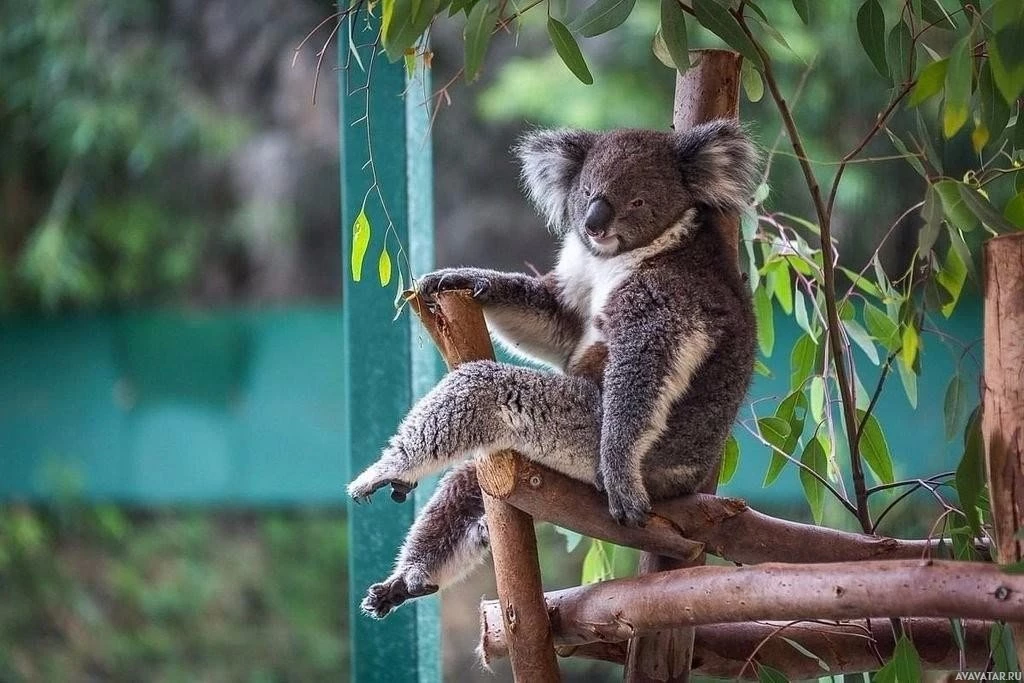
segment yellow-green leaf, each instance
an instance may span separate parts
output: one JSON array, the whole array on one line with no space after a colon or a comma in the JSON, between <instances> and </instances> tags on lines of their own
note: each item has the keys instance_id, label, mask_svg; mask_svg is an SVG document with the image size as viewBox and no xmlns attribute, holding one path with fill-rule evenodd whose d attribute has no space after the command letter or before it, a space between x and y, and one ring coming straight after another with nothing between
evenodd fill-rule
<instances>
[{"instance_id":1,"label":"yellow-green leaf","mask_svg":"<svg viewBox=\"0 0 1024 683\"><path fill-rule=\"evenodd\" d=\"M577 43L571 33L565 25L552 17L548 17L547 26L549 37L556 51L562 60L574 75L583 83L589 85L593 84L593 78Z\"/></svg>"},{"instance_id":2,"label":"yellow-green leaf","mask_svg":"<svg viewBox=\"0 0 1024 683\"><path fill-rule=\"evenodd\" d=\"M885 484L894 482L893 466L889 449L880 425L874 415L868 415L863 411L857 410L858 424L862 424L859 451L865 462L876 478L881 483Z\"/></svg>"},{"instance_id":3,"label":"yellow-green leaf","mask_svg":"<svg viewBox=\"0 0 1024 683\"><path fill-rule=\"evenodd\" d=\"M901 350L900 349L901 359L907 367L913 367L920 347L920 340L918 332L913 324L909 324L903 327Z\"/></svg>"},{"instance_id":4,"label":"yellow-green leaf","mask_svg":"<svg viewBox=\"0 0 1024 683\"><path fill-rule=\"evenodd\" d=\"M945 99L942 116L943 126L943 134L947 139L953 137L963 126L967 122L970 108L972 74L971 33L959 40L952 49L948 64L945 85Z\"/></svg>"},{"instance_id":5,"label":"yellow-green leaf","mask_svg":"<svg viewBox=\"0 0 1024 683\"><path fill-rule=\"evenodd\" d=\"M392 274L392 266L390 257L388 251L385 249L381 251L378 262L378 269L379 281L382 287L386 286L390 283Z\"/></svg>"},{"instance_id":6,"label":"yellow-green leaf","mask_svg":"<svg viewBox=\"0 0 1024 683\"><path fill-rule=\"evenodd\" d=\"M1024 228L1024 191L1014 196L1007 204L1004 211L1004 217L1012 224L1019 228Z\"/></svg>"},{"instance_id":7,"label":"yellow-green leaf","mask_svg":"<svg viewBox=\"0 0 1024 683\"><path fill-rule=\"evenodd\" d=\"M811 509L815 523L820 524L823 518L826 489L820 480L803 468L799 468L799 476L805 497ZM804 449L800 459L800 463L822 477L827 477L828 458L818 438L812 438Z\"/></svg>"},{"instance_id":8,"label":"yellow-green leaf","mask_svg":"<svg viewBox=\"0 0 1024 683\"><path fill-rule=\"evenodd\" d=\"M917 106L941 92L945 82L949 59L945 58L929 64L923 67L911 92L908 99L908 106Z\"/></svg>"},{"instance_id":9,"label":"yellow-green leaf","mask_svg":"<svg viewBox=\"0 0 1024 683\"><path fill-rule=\"evenodd\" d=\"M734 436L730 434L725 445L723 456L720 468L719 478L718 482L720 486L728 483L733 477L738 467L739 451L739 446L737 441Z\"/></svg>"},{"instance_id":10,"label":"yellow-green leaf","mask_svg":"<svg viewBox=\"0 0 1024 683\"><path fill-rule=\"evenodd\" d=\"M756 69L752 67L748 61L744 60L741 66L741 81L745 94L750 102L757 102L762 99L764 92L764 85L760 74Z\"/></svg>"},{"instance_id":11,"label":"yellow-green leaf","mask_svg":"<svg viewBox=\"0 0 1024 683\"><path fill-rule=\"evenodd\" d=\"M364 210L360 210L353 224L352 252L351 257L351 273L354 281L359 282L362 276L362 268L366 252L369 245L371 233L371 226Z\"/></svg>"}]
</instances>

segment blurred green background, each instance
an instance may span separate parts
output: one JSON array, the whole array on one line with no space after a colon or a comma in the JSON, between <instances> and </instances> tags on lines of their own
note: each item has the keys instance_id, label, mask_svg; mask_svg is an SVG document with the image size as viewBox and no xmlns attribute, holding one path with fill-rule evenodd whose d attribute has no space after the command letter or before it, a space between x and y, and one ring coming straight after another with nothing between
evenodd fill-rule
<instances>
[{"instance_id":1,"label":"blurred green background","mask_svg":"<svg viewBox=\"0 0 1024 683\"><path fill-rule=\"evenodd\" d=\"M341 290L336 63L329 48L312 103L321 32L292 61L300 40L332 11L330 3L311 0L43 0L0 5L0 681L342 681L347 675L346 543L343 488L349 476L342 461L340 337ZM526 125L668 126L674 77L650 52L658 5L641 0L624 29L584 44L597 84L583 87L551 54L541 26L528 19L518 41L497 39L480 84L455 83L434 127L438 265L473 264L519 269L551 265L551 241L521 196L508 147ZM860 138L886 100L850 30L854 3L822 3L812 27L804 27L786 0L760 2L793 50L778 49L783 88L796 99L796 115L813 159L836 160ZM923 181L902 161L851 165L839 197L836 225L847 264L858 268L899 213L922 196ZM904 476L954 467L959 453L928 425L941 423L939 401L926 399L914 413L895 384L884 395L880 413L904 419L903 443L890 444ZM484 570L444 600L446 670L468 679L480 674L474 664L477 598L493 589ZM759 488L769 454L744 437L740 472L726 490L793 518L807 517L792 470L767 491ZM770 209L806 215L808 209L792 157L774 156ZM576 583L583 551L565 552L563 538L544 528L542 559L550 588ZM451 23L433 30L434 84L446 84L462 63L461 26ZM921 396L939 397L954 366L977 370L954 351L935 343L926 351ZM743 103L743 116L764 148L774 147L780 126L767 102ZM780 394L795 328L779 320L776 380L758 380L750 399ZM949 331L968 342L980 336L978 303L966 302ZM905 265L917 237L909 226L882 254L888 266ZM956 138L942 151L951 173L969 162L969 143ZM605 666L583 663L571 669L579 677L611 676ZM867 154L892 154L884 137ZM693 34L691 46L712 46L707 34ZM908 517L893 523L908 532Z\"/></svg>"}]
</instances>

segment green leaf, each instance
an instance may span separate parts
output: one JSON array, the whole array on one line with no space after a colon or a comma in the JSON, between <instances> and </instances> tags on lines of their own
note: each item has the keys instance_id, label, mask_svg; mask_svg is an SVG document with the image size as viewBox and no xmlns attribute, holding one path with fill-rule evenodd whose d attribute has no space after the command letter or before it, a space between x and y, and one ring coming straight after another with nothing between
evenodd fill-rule
<instances>
[{"instance_id":1,"label":"green leaf","mask_svg":"<svg viewBox=\"0 0 1024 683\"><path fill-rule=\"evenodd\" d=\"M883 294L874 283L869 280L858 273L849 269L840 266L840 270L848 277L855 286L871 296L879 299L883 298Z\"/></svg>"},{"instance_id":2,"label":"green leaf","mask_svg":"<svg viewBox=\"0 0 1024 683\"><path fill-rule=\"evenodd\" d=\"M950 54L947 70L945 85L945 99L942 116L943 126L943 133L946 138L951 138L961 129L968 119L970 107L972 76L972 34L969 33L956 42Z\"/></svg>"},{"instance_id":3,"label":"green leaf","mask_svg":"<svg viewBox=\"0 0 1024 683\"><path fill-rule=\"evenodd\" d=\"M722 39L727 44L752 63L759 70L763 69L763 62L754 45L744 32L735 18L728 9L714 0L694 0L693 7L696 18L700 24Z\"/></svg>"},{"instance_id":4,"label":"green leaf","mask_svg":"<svg viewBox=\"0 0 1024 683\"><path fill-rule=\"evenodd\" d=\"M951 440L957 432L960 419L966 407L966 400L970 390L968 383L958 374L953 376L945 391L944 406L945 434L947 440Z\"/></svg>"},{"instance_id":5,"label":"green leaf","mask_svg":"<svg viewBox=\"0 0 1024 683\"><path fill-rule=\"evenodd\" d=\"M585 537L581 534L574 531L553 525L555 532L564 537L566 544L566 552L571 553L577 548Z\"/></svg>"},{"instance_id":6,"label":"green leaf","mask_svg":"<svg viewBox=\"0 0 1024 683\"><path fill-rule=\"evenodd\" d=\"M975 536L981 533L981 519L979 507L985 485L984 458L984 447L981 429L980 411L976 409L969 419L965 434L964 452L956 472L955 479L959 500L968 524Z\"/></svg>"},{"instance_id":7,"label":"green leaf","mask_svg":"<svg viewBox=\"0 0 1024 683\"><path fill-rule=\"evenodd\" d=\"M651 49L656 58L665 66L671 69L677 68L669 51L663 33L662 26L659 25L656 30L652 39Z\"/></svg>"},{"instance_id":8,"label":"green leaf","mask_svg":"<svg viewBox=\"0 0 1024 683\"><path fill-rule=\"evenodd\" d=\"M1007 104L1012 104L1024 89L1024 4L1016 0L1000 0L993 5L991 21L994 35L988 40L987 45L993 75L997 85Z\"/></svg>"},{"instance_id":9,"label":"green leaf","mask_svg":"<svg viewBox=\"0 0 1024 683\"><path fill-rule=\"evenodd\" d=\"M823 519L826 488L819 480L804 469L800 467L799 476L804 494L812 513L813 518L816 524L820 524ZM823 477L827 477L828 458L818 438L812 438L805 448L800 460L801 464Z\"/></svg>"},{"instance_id":10,"label":"green leaf","mask_svg":"<svg viewBox=\"0 0 1024 683\"><path fill-rule=\"evenodd\" d=\"M912 367L907 366L900 358L897 363L897 368L905 394L911 407L916 409L918 401L917 376Z\"/></svg>"},{"instance_id":11,"label":"green leaf","mask_svg":"<svg viewBox=\"0 0 1024 683\"><path fill-rule=\"evenodd\" d=\"M804 24L810 24L811 6L810 0L791 0L794 8Z\"/></svg>"},{"instance_id":12,"label":"green leaf","mask_svg":"<svg viewBox=\"0 0 1024 683\"><path fill-rule=\"evenodd\" d=\"M991 68L991 61L987 61L982 65L978 82L978 94L981 113L980 121L988 132L991 140L996 140L1001 136L1008 122L1010 114L1010 108L996 87Z\"/></svg>"},{"instance_id":13,"label":"green leaf","mask_svg":"<svg viewBox=\"0 0 1024 683\"><path fill-rule=\"evenodd\" d=\"M860 454L877 480L885 485L894 481L893 465L888 446L880 425L873 414L867 415L863 410L857 410L858 424L862 424L859 446Z\"/></svg>"},{"instance_id":14,"label":"green leaf","mask_svg":"<svg viewBox=\"0 0 1024 683\"><path fill-rule=\"evenodd\" d=\"M912 324L908 324L903 327L901 339L900 355L900 359L908 368L913 368L917 358L920 345L920 338L916 327Z\"/></svg>"},{"instance_id":15,"label":"green leaf","mask_svg":"<svg viewBox=\"0 0 1024 683\"><path fill-rule=\"evenodd\" d=\"M906 634L901 634L891 659L885 666L876 673L873 679L874 683L917 683L923 679L920 658L912 642L907 638Z\"/></svg>"},{"instance_id":16,"label":"green leaf","mask_svg":"<svg viewBox=\"0 0 1024 683\"><path fill-rule=\"evenodd\" d=\"M920 159L921 154L912 153L898 136L886 127L886 132L894 146L907 163L911 165L919 175L927 179L928 176Z\"/></svg>"},{"instance_id":17,"label":"green leaf","mask_svg":"<svg viewBox=\"0 0 1024 683\"><path fill-rule=\"evenodd\" d=\"M771 371L766 364L763 363L760 359L756 359L754 369L756 373L762 376L769 378L773 376Z\"/></svg>"},{"instance_id":18,"label":"green leaf","mask_svg":"<svg viewBox=\"0 0 1024 683\"><path fill-rule=\"evenodd\" d=\"M580 81L587 85L593 84L593 78L578 45L567 27L553 17L549 17L547 25L549 37L558 54L569 69Z\"/></svg>"},{"instance_id":19,"label":"green leaf","mask_svg":"<svg viewBox=\"0 0 1024 683\"><path fill-rule=\"evenodd\" d=\"M762 99L764 92L764 85L760 74L756 69L752 67L748 61L744 60L741 65L741 81L745 94L750 102L757 102Z\"/></svg>"},{"instance_id":20,"label":"green leaf","mask_svg":"<svg viewBox=\"0 0 1024 683\"><path fill-rule=\"evenodd\" d=\"M855 320L844 320L842 323L849 337L865 354L874 365L879 365L880 360L876 346L869 333Z\"/></svg>"},{"instance_id":21,"label":"green leaf","mask_svg":"<svg viewBox=\"0 0 1024 683\"><path fill-rule=\"evenodd\" d=\"M723 486L729 482L734 476L738 466L739 454L739 445L734 436L730 434L726 442L720 468L719 478L718 482L719 486Z\"/></svg>"},{"instance_id":22,"label":"green leaf","mask_svg":"<svg viewBox=\"0 0 1024 683\"><path fill-rule=\"evenodd\" d=\"M636 0L597 0L583 10L572 23L572 29L585 37L594 37L607 32L619 26L626 21L636 4Z\"/></svg>"},{"instance_id":23,"label":"green leaf","mask_svg":"<svg viewBox=\"0 0 1024 683\"><path fill-rule=\"evenodd\" d=\"M487 0L480 0L469 13L464 30L465 79L469 82L476 80L480 74L485 56L499 16L499 5L493 5Z\"/></svg>"},{"instance_id":24,"label":"green leaf","mask_svg":"<svg viewBox=\"0 0 1024 683\"><path fill-rule=\"evenodd\" d=\"M1019 228L1024 228L1024 192L1020 192L1011 199L1007 204L1004 211L1004 217L1012 224Z\"/></svg>"},{"instance_id":25,"label":"green leaf","mask_svg":"<svg viewBox=\"0 0 1024 683\"><path fill-rule=\"evenodd\" d=\"M809 393L810 397L810 401L809 405L812 417L815 423L819 423L824 419L826 404L826 386L823 376L817 375L812 378Z\"/></svg>"},{"instance_id":26,"label":"green leaf","mask_svg":"<svg viewBox=\"0 0 1024 683\"><path fill-rule=\"evenodd\" d=\"M766 288L762 286L754 294L754 306L757 329L758 343L763 355L771 356L774 344L773 304Z\"/></svg>"},{"instance_id":27,"label":"green leaf","mask_svg":"<svg viewBox=\"0 0 1024 683\"><path fill-rule=\"evenodd\" d=\"M916 82L909 95L908 106L915 107L940 93L944 87L949 59L945 58L926 65L919 74Z\"/></svg>"},{"instance_id":28,"label":"green leaf","mask_svg":"<svg viewBox=\"0 0 1024 683\"><path fill-rule=\"evenodd\" d=\"M955 227L964 231L971 231L977 227L978 221L974 214L964 202L959 190L960 183L953 180L946 179L936 182L932 186L941 198L946 218Z\"/></svg>"},{"instance_id":29,"label":"green leaf","mask_svg":"<svg viewBox=\"0 0 1024 683\"><path fill-rule=\"evenodd\" d=\"M900 337L897 323L892 320L881 310L871 304L864 303L864 318L866 327L870 334L890 352L894 352L900 347Z\"/></svg>"},{"instance_id":30,"label":"green leaf","mask_svg":"<svg viewBox=\"0 0 1024 683\"><path fill-rule=\"evenodd\" d=\"M672 62L679 73L683 73L690 67L687 32L685 21L685 16L677 0L661 0L661 35Z\"/></svg>"},{"instance_id":31,"label":"green leaf","mask_svg":"<svg viewBox=\"0 0 1024 683\"><path fill-rule=\"evenodd\" d=\"M785 675L773 668L764 664L756 663L758 679L759 683L789 683L789 682Z\"/></svg>"},{"instance_id":32,"label":"green leaf","mask_svg":"<svg viewBox=\"0 0 1024 683\"><path fill-rule=\"evenodd\" d=\"M874 67L883 78L889 81L890 73L886 58L886 50L885 19L883 10L878 0L866 0L859 9L857 17L857 24L859 39L866 53Z\"/></svg>"},{"instance_id":33,"label":"green leaf","mask_svg":"<svg viewBox=\"0 0 1024 683\"><path fill-rule=\"evenodd\" d=\"M392 266L390 256L386 248L381 251L378 262L378 272L380 285L385 288L390 282L392 274Z\"/></svg>"},{"instance_id":34,"label":"green leaf","mask_svg":"<svg viewBox=\"0 0 1024 683\"><path fill-rule=\"evenodd\" d=\"M942 307L942 312L946 319L950 317L958 302L967 278L967 267L959 253L956 249L950 248L947 253L945 261L941 269L936 273L935 278L939 285L950 294L951 300Z\"/></svg>"},{"instance_id":35,"label":"green leaf","mask_svg":"<svg viewBox=\"0 0 1024 683\"><path fill-rule=\"evenodd\" d=\"M794 317L799 327L808 333L813 335L813 333L808 316L805 298L801 291L797 288L794 292Z\"/></svg>"},{"instance_id":36,"label":"green leaf","mask_svg":"<svg viewBox=\"0 0 1024 683\"><path fill-rule=\"evenodd\" d=\"M934 246L940 232L943 216L943 207L934 187L929 186L926 192L924 203L921 214L924 223L918 234L918 252L921 257L926 257Z\"/></svg>"},{"instance_id":37,"label":"green leaf","mask_svg":"<svg viewBox=\"0 0 1024 683\"><path fill-rule=\"evenodd\" d=\"M783 637L781 639L789 644L802 655L816 661L819 667L824 671L829 671L830 669L826 662L799 643L789 638Z\"/></svg>"},{"instance_id":38,"label":"green leaf","mask_svg":"<svg viewBox=\"0 0 1024 683\"><path fill-rule=\"evenodd\" d=\"M913 3L917 10L918 15L928 24L936 28L947 30L955 28L955 24L950 16L942 6L940 0L920 0L920 2Z\"/></svg>"},{"instance_id":39,"label":"green leaf","mask_svg":"<svg viewBox=\"0 0 1024 683\"><path fill-rule=\"evenodd\" d=\"M1022 560L1006 564L1000 565L999 568L1003 573L1012 574L1024 574L1024 560Z\"/></svg>"},{"instance_id":40,"label":"green leaf","mask_svg":"<svg viewBox=\"0 0 1024 683\"><path fill-rule=\"evenodd\" d=\"M995 672L1006 674L1011 672L1015 674L1021 670L1018 662L1011 628L1002 622L996 622L993 626L990 634L989 645ZM1004 676L1004 680L1010 680L1008 676Z\"/></svg>"},{"instance_id":41,"label":"green leaf","mask_svg":"<svg viewBox=\"0 0 1024 683\"><path fill-rule=\"evenodd\" d=\"M797 390L812 373L814 369L814 364L818 351L815 341L809 334L803 334L798 340L791 351L790 362L791 373L790 378L790 390Z\"/></svg>"},{"instance_id":42,"label":"green leaf","mask_svg":"<svg viewBox=\"0 0 1024 683\"><path fill-rule=\"evenodd\" d=\"M614 544L596 539L591 539L591 544L584 559L581 577L581 583L585 585L607 580L613 578L613 570L611 559Z\"/></svg>"},{"instance_id":43,"label":"green leaf","mask_svg":"<svg viewBox=\"0 0 1024 683\"><path fill-rule=\"evenodd\" d=\"M784 260L778 260L769 264L766 269L766 278L768 289L772 292L782 308L784 312L788 315L792 314L793 308L792 281L787 264Z\"/></svg>"},{"instance_id":44,"label":"green leaf","mask_svg":"<svg viewBox=\"0 0 1024 683\"><path fill-rule=\"evenodd\" d=\"M893 80L899 82L909 79L914 72L915 60L914 46L910 30L905 21L899 21L889 32L886 44L886 56Z\"/></svg>"},{"instance_id":45,"label":"green leaf","mask_svg":"<svg viewBox=\"0 0 1024 683\"><path fill-rule=\"evenodd\" d=\"M996 233L1011 233L1016 231L1016 227L1004 218L979 192L965 184L959 184L958 189L964 203L967 207L983 224Z\"/></svg>"},{"instance_id":46,"label":"green leaf","mask_svg":"<svg viewBox=\"0 0 1024 683\"><path fill-rule=\"evenodd\" d=\"M436 0L384 0L382 11L382 43L389 60L393 62L403 58L407 49L411 48L426 30L432 20L437 9Z\"/></svg>"},{"instance_id":47,"label":"green leaf","mask_svg":"<svg viewBox=\"0 0 1024 683\"><path fill-rule=\"evenodd\" d=\"M369 245L371 233L371 227L365 211L361 209L354 222L353 227L353 239L351 259L351 272L353 280L358 283L361 279L363 262Z\"/></svg>"},{"instance_id":48,"label":"green leaf","mask_svg":"<svg viewBox=\"0 0 1024 683\"><path fill-rule=\"evenodd\" d=\"M772 416L758 419L757 424L762 439L775 448L770 448L770 459L769 468L765 476L762 486L766 487L775 481L788 461L774 449L782 449L790 431L789 423L785 420Z\"/></svg>"},{"instance_id":49,"label":"green leaf","mask_svg":"<svg viewBox=\"0 0 1024 683\"><path fill-rule=\"evenodd\" d=\"M791 428L781 449L788 454L793 454L803 432L807 411L807 402L802 390L792 392L781 402L776 411L775 417L785 420Z\"/></svg>"}]
</instances>

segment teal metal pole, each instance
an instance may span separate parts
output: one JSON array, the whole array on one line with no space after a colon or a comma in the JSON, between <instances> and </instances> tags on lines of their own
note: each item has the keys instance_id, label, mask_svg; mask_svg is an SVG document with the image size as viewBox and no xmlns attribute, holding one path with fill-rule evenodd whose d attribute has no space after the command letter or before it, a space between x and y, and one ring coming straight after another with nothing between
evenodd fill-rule
<instances>
[{"instance_id":1,"label":"teal metal pole","mask_svg":"<svg viewBox=\"0 0 1024 683\"><path fill-rule=\"evenodd\" d=\"M393 322L397 272L403 271L408 286L409 266L416 275L429 271L433 261L433 214L431 154L428 107L431 80L421 67L410 78L401 62L392 64L374 43L378 24L362 12L349 35L346 25L339 30L339 72L343 253L346 274L343 287L343 340L346 450L344 454L350 474L356 474L374 461L414 399L426 392L439 378L440 362L425 332L408 312ZM439 603L435 596L404 606L381 622L362 615L358 606L367 587L391 573L393 559L415 514L430 493L432 482L422 482L413 495L414 505L393 503L383 491L373 505L349 506L349 599L352 681L357 683L430 682L441 681ZM371 238L361 283L352 282L350 268L354 220L364 208L371 224ZM378 282L377 261L385 240L396 273L389 287L383 289ZM350 42L359 55L362 67L350 51ZM386 238L389 215L395 227ZM372 189L375 174L381 197Z\"/></svg>"}]
</instances>

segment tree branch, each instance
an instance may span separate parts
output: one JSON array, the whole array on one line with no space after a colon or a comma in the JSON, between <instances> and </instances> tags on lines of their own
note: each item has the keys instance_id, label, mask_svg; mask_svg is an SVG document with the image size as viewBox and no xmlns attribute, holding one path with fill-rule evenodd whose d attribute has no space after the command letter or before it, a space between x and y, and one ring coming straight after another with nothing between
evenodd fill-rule
<instances>
[{"instance_id":1,"label":"tree branch","mask_svg":"<svg viewBox=\"0 0 1024 683\"><path fill-rule=\"evenodd\" d=\"M774 518L753 510L743 500L698 494L657 502L646 528L631 528L616 524L609 514L605 497L595 489L538 464L523 460L515 478L501 493L501 499L535 517L588 536L684 560L690 559L704 550L730 561L746 564L777 561L812 563L890 559L927 558L939 540L907 540L870 536Z\"/></svg>"},{"instance_id":2,"label":"tree branch","mask_svg":"<svg viewBox=\"0 0 1024 683\"><path fill-rule=\"evenodd\" d=\"M873 670L879 667L879 655L885 660L891 657L894 649L893 631L885 621L856 620L839 623L811 621L791 622L750 622L696 626L693 659L693 674L730 679L740 678L757 679L756 667L746 666L748 658L756 651L755 662L777 669L791 680L816 679L824 673L817 660L808 657L784 639L789 639L821 659L828 667L828 674L835 675ZM960 651L948 619L906 619L904 623L920 656L924 670L956 670L961 668ZM969 619L963 625L965 670L985 670L989 657L988 637L993 622ZM486 662L508 655L500 617L493 602L484 602L481 611L481 640L478 651ZM561 633L556 631L556 649L561 657L575 657L623 663L626 653L625 643L596 642L579 645L560 644Z\"/></svg>"},{"instance_id":3,"label":"tree branch","mask_svg":"<svg viewBox=\"0 0 1024 683\"><path fill-rule=\"evenodd\" d=\"M774 563L747 567L706 566L668 571L546 593L545 598L554 634L561 645L576 645L599 641L617 642L657 630L682 626L768 620L826 619L833 620L903 617L957 618L1012 621L1024 613L1024 575L1005 573L994 565L985 563L920 560L890 560L807 565ZM492 608L492 600L480 604L485 617Z\"/></svg>"}]
</instances>

